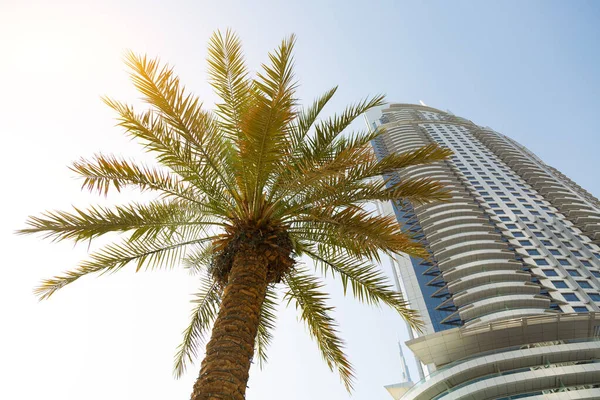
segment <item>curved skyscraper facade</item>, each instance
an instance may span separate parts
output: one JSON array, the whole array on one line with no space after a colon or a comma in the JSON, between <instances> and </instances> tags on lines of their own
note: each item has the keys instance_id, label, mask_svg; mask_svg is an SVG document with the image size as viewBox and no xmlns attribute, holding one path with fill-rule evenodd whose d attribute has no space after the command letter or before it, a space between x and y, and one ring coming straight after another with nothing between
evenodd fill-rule
<instances>
[{"instance_id":1,"label":"curved skyscraper facade","mask_svg":"<svg viewBox=\"0 0 600 400\"><path fill-rule=\"evenodd\" d=\"M381 158L388 154L407 151L433 143L450 148L455 154L447 161L405 169L385 177L391 183L407 179L434 178L445 183L453 195L449 202L421 205L400 202L384 206L411 233L425 245L432 257L428 260L399 256L393 260L397 282L412 306L420 311L426 324L425 332L415 336L406 343L423 367L420 383L404 382L386 387L396 399L563 399L600 399L600 201L510 138L447 112L420 105L392 104L366 116L370 129L385 129L385 133L372 143L376 155Z\"/></svg>"}]
</instances>

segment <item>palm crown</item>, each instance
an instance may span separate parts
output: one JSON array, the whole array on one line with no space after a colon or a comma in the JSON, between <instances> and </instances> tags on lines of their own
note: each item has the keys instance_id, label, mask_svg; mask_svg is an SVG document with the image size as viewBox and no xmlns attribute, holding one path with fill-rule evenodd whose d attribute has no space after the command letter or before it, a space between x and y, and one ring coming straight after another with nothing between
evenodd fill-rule
<instances>
[{"instance_id":1,"label":"palm crown","mask_svg":"<svg viewBox=\"0 0 600 400\"><path fill-rule=\"evenodd\" d=\"M426 250L402 232L395 218L378 215L362 207L368 202L404 199L420 203L446 199L448 195L440 183L426 178L395 183L375 178L409 166L443 160L450 153L434 145L377 160L368 146L382 131L343 134L352 121L370 108L383 104L383 96L372 97L348 107L340 114L326 119L318 116L337 90L329 90L304 110L296 103L292 53L295 37L285 38L254 79L245 67L239 38L230 32L211 36L208 59L210 82L221 100L214 112L203 109L198 98L188 93L170 67L133 53L126 55L134 84L150 107L140 112L126 104L105 98L105 102L118 113L119 124L157 158L157 166L144 165L114 156L102 155L74 162L71 169L84 178L83 187L102 194L129 186L158 193L154 201L107 208L98 206L66 212L57 211L30 218L21 233L39 233L56 240L89 240L110 232L123 232L124 238L93 253L75 269L45 281L34 291L42 300L86 274L113 272L133 263L137 270L184 265L200 280L190 323L175 357L175 374L179 376L196 355L202 339L217 319L202 370L193 398L211 398L206 388L219 382L209 366L224 357L211 359L211 342L225 352L233 352L218 341L225 335L236 335L240 343L253 342L235 351L253 352L261 363L266 360L266 349L272 337L279 291L300 310L300 315L330 368L337 369L346 387L351 389L353 372L344 352L319 274L333 273L357 299L369 304L388 304L417 329L421 325L418 317L375 264L380 253L406 253L425 258ZM246 381L231 389L218 389L243 399ZM232 326L230 311L246 317L248 326ZM314 273L298 262L301 255L313 259L317 268ZM247 380L247 367L242 365L240 379ZM237 370L236 362L229 359L228 369ZM238 283L248 290L234 291Z\"/></svg>"}]
</instances>

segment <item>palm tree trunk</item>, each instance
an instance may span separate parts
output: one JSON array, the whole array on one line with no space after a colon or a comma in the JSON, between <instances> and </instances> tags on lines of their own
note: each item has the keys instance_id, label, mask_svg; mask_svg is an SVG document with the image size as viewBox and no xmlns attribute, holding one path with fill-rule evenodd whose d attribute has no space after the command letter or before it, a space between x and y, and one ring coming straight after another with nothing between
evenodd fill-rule
<instances>
[{"instance_id":1,"label":"palm tree trunk","mask_svg":"<svg viewBox=\"0 0 600 400\"><path fill-rule=\"evenodd\" d=\"M213 328L211 338L206 347L206 354L201 367L200 373L192 392L191 400L225 399L230 400L244 400L251 362L254 352L255 339L257 334L260 311L267 291L267 275L268 255L253 246L245 246L240 248L234 259L227 285L224 289L221 306Z\"/></svg>"}]
</instances>

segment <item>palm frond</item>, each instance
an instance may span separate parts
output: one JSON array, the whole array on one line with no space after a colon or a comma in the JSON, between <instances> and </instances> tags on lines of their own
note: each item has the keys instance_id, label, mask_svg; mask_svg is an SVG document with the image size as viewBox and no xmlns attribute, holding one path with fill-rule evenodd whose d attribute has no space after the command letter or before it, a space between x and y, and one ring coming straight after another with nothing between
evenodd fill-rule
<instances>
[{"instance_id":1,"label":"palm frond","mask_svg":"<svg viewBox=\"0 0 600 400\"><path fill-rule=\"evenodd\" d=\"M150 111L136 114L131 106L104 97L104 102L119 114L119 126L123 127L127 133L143 142L147 150L155 153L158 161L169 168L182 177L183 181L187 182L200 190L210 201L206 204L222 215L226 216L237 209L234 199L224 187L219 173L212 168L211 164L205 162L203 153L198 153L197 148L167 125L160 114ZM206 146L213 151L212 157L221 160L223 166L228 166L227 161L231 158L228 145Z\"/></svg>"},{"instance_id":2,"label":"palm frond","mask_svg":"<svg viewBox=\"0 0 600 400\"><path fill-rule=\"evenodd\" d=\"M307 152L302 156L315 160L321 160L328 156L340 135L345 131L355 119L370 109L385 104L384 95L378 95L371 98L366 98L359 102L346 107L342 113L331 117L316 124L314 137L307 138ZM350 144L342 139L341 143Z\"/></svg>"},{"instance_id":3,"label":"palm frond","mask_svg":"<svg viewBox=\"0 0 600 400\"><path fill-rule=\"evenodd\" d=\"M391 186L388 190L382 191L382 195L377 200L383 201L388 200L392 201L407 200L416 205L429 203L437 201L445 201L450 200L451 194L442 182L429 178L413 178L411 179L406 179L397 184Z\"/></svg>"},{"instance_id":4,"label":"palm frond","mask_svg":"<svg viewBox=\"0 0 600 400\"><path fill-rule=\"evenodd\" d=\"M417 166L434 163L446 159L452 152L436 145L428 145L412 151L391 154L380 160L376 159L374 154L369 150L365 153L361 153L362 157L357 159L354 165L348 168L346 172L346 180L350 182L354 181L358 182L380 176L384 176L396 173L400 170L406 169ZM359 140L358 145L364 143L365 138L371 139L370 133L363 137L356 138ZM353 148L357 145L354 143L350 144L341 144L342 148L350 147ZM352 137L351 140L357 140ZM374 135L378 134L375 131Z\"/></svg>"},{"instance_id":5,"label":"palm frond","mask_svg":"<svg viewBox=\"0 0 600 400\"><path fill-rule=\"evenodd\" d=\"M184 260L184 267L188 270L191 275L197 275L208 270L211 262L212 262L215 250L212 242L204 242L192 245L189 253Z\"/></svg>"},{"instance_id":6,"label":"palm frond","mask_svg":"<svg viewBox=\"0 0 600 400\"><path fill-rule=\"evenodd\" d=\"M183 332L183 342L178 346L174 361L173 373L176 378L180 378L184 373L188 365L194 362L198 355L199 349L204 342L204 338L217 315L220 305L221 299L217 283L212 281L210 278L205 278L201 283L200 291L195 294L192 302L195 306L191 314L190 324Z\"/></svg>"},{"instance_id":7,"label":"palm frond","mask_svg":"<svg viewBox=\"0 0 600 400\"><path fill-rule=\"evenodd\" d=\"M99 273L116 272L132 262L136 262L136 272L143 267L147 269L164 268L169 268L174 266L185 256L185 247L191 245L205 241L214 240L217 236L198 237L199 229L185 229L183 234L169 235L160 235L155 238L146 238L134 241L126 240L119 244L111 244L90 255L90 259L81 263L77 268L52 278L44 280L34 291L40 300L47 299L58 290L84 276L93 273Z\"/></svg>"},{"instance_id":8,"label":"palm frond","mask_svg":"<svg viewBox=\"0 0 600 400\"><path fill-rule=\"evenodd\" d=\"M285 276L285 282L290 290L284 295L288 302L293 300L301 313L300 317L307 325L310 335L316 342L326 363L331 370L337 369L341 379L348 391L352 391L354 375L353 369L344 352L344 343L338 336L337 324L330 314L334 308L326 305L328 297L326 293L322 291L323 285L320 280L304 270L296 269Z\"/></svg>"},{"instance_id":9,"label":"palm frond","mask_svg":"<svg viewBox=\"0 0 600 400\"><path fill-rule=\"evenodd\" d=\"M410 179L393 184L389 177L398 169L444 160L448 155L447 150L436 146L426 146L416 150L387 157L380 161L376 160L373 154L365 145L379 133L373 133L354 135L348 138L348 142L340 145L341 151L330 160L315 169L296 165L296 169L289 168L279 188L273 190L281 189L278 195L287 198L287 201L279 200L279 210L289 215L297 213L308 207L336 207L352 206L367 202L406 199L418 204L447 200L451 197L443 184L430 178ZM373 179L384 173L389 180Z\"/></svg>"},{"instance_id":10,"label":"palm frond","mask_svg":"<svg viewBox=\"0 0 600 400\"><path fill-rule=\"evenodd\" d=\"M269 54L271 65L263 65L263 73L258 73L258 79L254 80L251 92L252 96L252 105L244 116L242 128L244 136L239 139L238 146L240 150L240 157L247 161L249 168L248 174L250 195L249 201L256 217L259 213L262 202L263 190L272 172L281 162L287 147L287 141L286 128L295 116L295 92L296 84L294 80L292 52L294 46L295 38L293 35L283 41L274 53Z\"/></svg>"},{"instance_id":11,"label":"palm frond","mask_svg":"<svg viewBox=\"0 0 600 400\"><path fill-rule=\"evenodd\" d=\"M85 179L81 188L86 188L91 192L95 192L106 196L110 188L113 187L120 192L122 188L129 186L136 186L140 191L153 190L158 191L167 196L173 196L192 201L199 201L187 184L175 174L170 171L133 162L115 156L98 154L91 160L81 159L72 163L70 169Z\"/></svg>"},{"instance_id":12,"label":"palm frond","mask_svg":"<svg viewBox=\"0 0 600 400\"><path fill-rule=\"evenodd\" d=\"M324 207L320 209L309 209L302 215L298 215L289 221L291 225L290 231L297 235L301 240L310 242L332 244L342 247L357 257L364 256L372 259L379 260L379 252L383 251L389 254L403 252L414 256L423 257L427 255L426 251L402 231L395 218L391 216L381 216L358 207L351 207L339 210L332 208Z\"/></svg>"},{"instance_id":13,"label":"palm frond","mask_svg":"<svg viewBox=\"0 0 600 400\"><path fill-rule=\"evenodd\" d=\"M220 124L226 132L234 138L241 134L240 130L242 117L245 113L248 106L251 82L248 78L248 74L243 55L241 43L238 36L228 29L224 35L219 31L215 32L209 40L208 53L209 76L210 82L216 93L223 101L217 104L217 113L221 118Z\"/></svg>"},{"instance_id":14,"label":"palm frond","mask_svg":"<svg viewBox=\"0 0 600 400\"><path fill-rule=\"evenodd\" d=\"M415 310L410 309L408 302L403 298L402 294L396 291L381 270L370 262L364 261L340 252L332 251L330 247L325 245L320 245L315 249L304 249L304 253L308 255L315 261L315 265L320 266L324 274L331 270L332 275L339 274L346 294L349 284L355 298L362 302L373 305L386 304L398 312L400 316L414 328L420 330L423 324Z\"/></svg>"},{"instance_id":15,"label":"palm frond","mask_svg":"<svg viewBox=\"0 0 600 400\"><path fill-rule=\"evenodd\" d=\"M268 359L267 350L272 341L276 320L276 315L278 300L278 296L274 287L270 286L267 290L265 298L262 305L259 317L259 322L255 346L255 353L259 363L260 368L263 368Z\"/></svg>"},{"instance_id":16,"label":"palm frond","mask_svg":"<svg viewBox=\"0 0 600 400\"><path fill-rule=\"evenodd\" d=\"M206 167L201 176L205 175L210 172L218 177L212 183L221 186L235 199L239 201L234 185L233 173L227 168L227 164L231 159L231 149L211 115L202 109L202 105L198 98L186 92L172 68L167 65L161 65L158 59L151 60L146 57L138 56L130 52L125 59L132 72L131 77L135 87L144 95L144 99L159 112L161 119L167 123L178 137L193 146L193 150L199 158L200 164Z\"/></svg>"},{"instance_id":17,"label":"palm frond","mask_svg":"<svg viewBox=\"0 0 600 400\"><path fill-rule=\"evenodd\" d=\"M292 127L290 137L290 146L292 150L297 150L299 145L305 143L305 139L313 125L314 125L323 109L335 94L338 87L335 86L316 99L310 107L298 113L297 117L293 126Z\"/></svg>"},{"instance_id":18,"label":"palm frond","mask_svg":"<svg viewBox=\"0 0 600 400\"><path fill-rule=\"evenodd\" d=\"M444 184L439 181L428 178L417 178L407 179L395 184L390 183L392 179L384 180L378 179L357 182L347 176L332 177L321 182L320 186L314 187L312 191L298 196L289 206L290 213L299 213L305 208L311 205L315 207L326 207L331 209L356 206L377 201L396 201L407 200L415 204L422 204L440 201L446 201L450 199L450 193Z\"/></svg>"},{"instance_id":19,"label":"palm frond","mask_svg":"<svg viewBox=\"0 0 600 400\"><path fill-rule=\"evenodd\" d=\"M133 231L130 240L151 236L155 238L160 232L174 231L178 228L189 226L207 227L212 226L221 226L222 224L207 216L200 207L175 201L155 201L145 205L134 203L123 206L117 206L112 209L99 206L92 206L85 210L74 208L74 212L56 211L45 212L41 217L30 216L26 223L30 226L18 231L19 234L43 233L45 238L49 238L59 241L67 239L71 239L77 242L84 240L89 240L111 232L124 232Z\"/></svg>"},{"instance_id":20,"label":"palm frond","mask_svg":"<svg viewBox=\"0 0 600 400\"><path fill-rule=\"evenodd\" d=\"M241 43L237 35L228 29L223 37L219 30L211 36L208 48L208 70L210 82L217 95L221 98L222 102L216 104L216 113L219 117L217 124L237 147L236 151L240 152L240 141L244 136L242 129L242 121L250 105L252 83L249 78L243 55ZM231 157L231 165L238 189L240 190L239 197L246 200L250 195L248 172L249 168L248 159L237 157Z\"/></svg>"},{"instance_id":21,"label":"palm frond","mask_svg":"<svg viewBox=\"0 0 600 400\"><path fill-rule=\"evenodd\" d=\"M373 168L370 172L374 175L383 175L387 173L397 171L395 170L413 166L433 163L438 161L442 161L448 158L453 154L452 150L440 146L436 144L430 144L411 151L390 154L381 159Z\"/></svg>"},{"instance_id":22,"label":"palm frond","mask_svg":"<svg viewBox=\"0 0 600 400\"><path fill-rule=\"evenodd\" d=\"M348 138L339 138L330 142L327 150L319 150L319 154L315 154L309 149L301 156L290 162L285 168L280 170L277 178L271 188L271 198L276 200L275 205L283 199L295 199L297 196L320 187L322 183L328 180L346 176L348 170L374 161L373 153L367 146L369 142L382 133L376 132L365 133L361 132L350 135ZM350 177L346 181L351 181Z\"/></svg>"}]
</instances>

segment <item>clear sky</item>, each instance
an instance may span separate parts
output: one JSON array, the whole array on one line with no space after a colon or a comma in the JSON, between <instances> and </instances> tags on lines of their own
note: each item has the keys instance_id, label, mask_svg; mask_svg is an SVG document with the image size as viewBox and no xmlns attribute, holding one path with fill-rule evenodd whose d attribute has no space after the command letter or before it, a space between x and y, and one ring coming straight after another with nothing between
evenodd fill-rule
<instances>
[{"instance_id":1,"label":"clear sky","mask_svg":"<svg viewBox=\"0 0 600 400\"><path fill-rule=\"evenodd\" d=\"M187 399L197 372L196 368L178 382L171 377L172 356L190 312L189 295L194 289L194 281L179 270L136 274L127 270L113 276L82 280L41 304L30 293L39 280L74 266L88 250L65 243L54 244L12 235L30 213L96 202L95 197L79 192L79 184L66 167L71 161L98 151L132 156L140 152L114 125L113 115L99 100L105 94L130 102L136 99L121 61L125 49L156 55L173 64L188 87L199 94L210 108L215 100L206 82L206 44L212 30L233 27L243 39L249 66L258 67L283 36L293 32L299 35L296 56L301 98L307 101L334 85L341 85L330 112L372 93L386 92L390 101L416 103L420 100L508 134L597 196L600 192L598 169L600 90L598 67L600 59L600 3L591 1L381 1L167 1L54 1L0 0L0 125L4 145L0 162L3 173L1 242L3 258L2 287L0 291L0 399ZM282 312L270 362L264 370L252 369L248 400L348 399L336 375L329 372L302 326L297 323L295 309ZM339 285L332 285L333 300L358 378L354 400L389 399L383 385L399 381L399 364L396 342L405 336L402 322L389 310L372 309L341 298Z\"/></svg>"}]
</instances>

